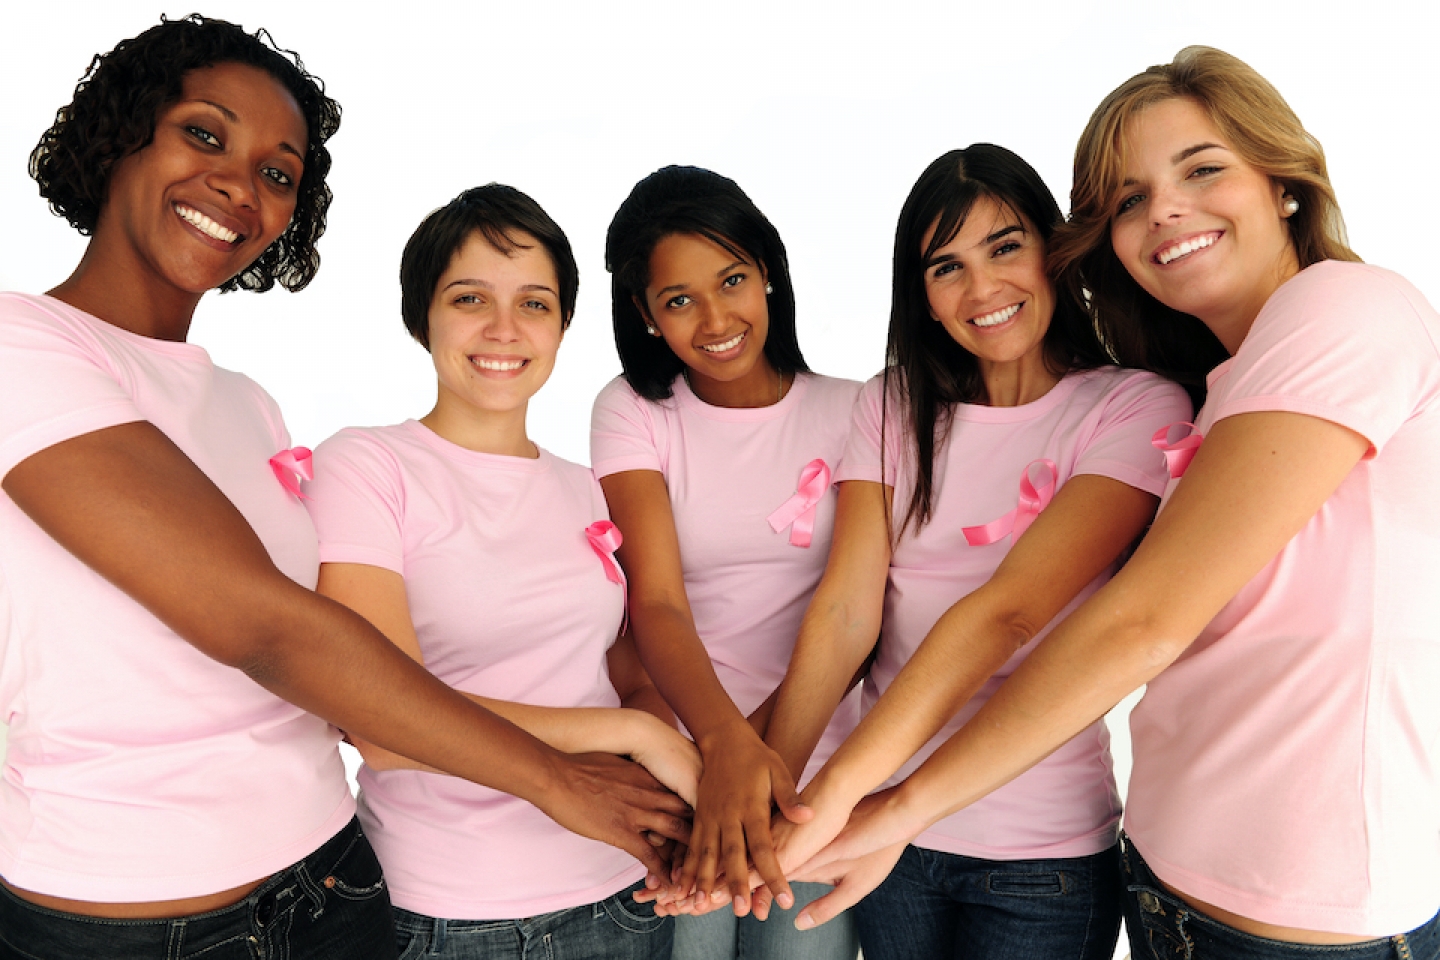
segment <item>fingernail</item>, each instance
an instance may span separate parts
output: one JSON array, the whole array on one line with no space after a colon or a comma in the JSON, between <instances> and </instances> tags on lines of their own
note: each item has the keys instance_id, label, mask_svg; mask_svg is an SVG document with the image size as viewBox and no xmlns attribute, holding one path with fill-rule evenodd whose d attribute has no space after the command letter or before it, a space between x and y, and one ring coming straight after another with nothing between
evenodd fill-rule
<instances>
[{"instance_id":1,"label":"fingernail","mask_svg":"<svg viewBox=\"0 0 1440 960\"><path fill-rule=\"evenodd\" d=\"M794 898L792 894L787 892L783 892L776 898L776 902L784 909L789 910L794 904Z\"/></svg>"},{"instance_id":2,"label":"fingernail","mask_svg":"<svg viewBox=\"0 0 1440 960\"><path fill-rule=\"evenodd\" d=\"M645 885L647 889L654 890L659 888L661 884L660 880L655 874L647 874L645 881Z\"/></svg>"},{"instance_id":3,"label":"fingernail","mask_svg":"<svg viewBox=\"0 0 1440 960\"><path fill-rule=\"evenodd\" d=\"M711 901L718 904L724 901L726 894L723 890L718 889L711 892L710 897Z\"/></svg>"},{"instance_id":4,"label":"fingernail","mask_svg":"<svg viewBox=\"0 0 1440 960\"><path fill-rule=\"evenodd\" d=\"M815 924L814 920L808 912L803 912L795 919L795 927L800 930L807 930L813 928Z\"/></svg>"}]
</instances>

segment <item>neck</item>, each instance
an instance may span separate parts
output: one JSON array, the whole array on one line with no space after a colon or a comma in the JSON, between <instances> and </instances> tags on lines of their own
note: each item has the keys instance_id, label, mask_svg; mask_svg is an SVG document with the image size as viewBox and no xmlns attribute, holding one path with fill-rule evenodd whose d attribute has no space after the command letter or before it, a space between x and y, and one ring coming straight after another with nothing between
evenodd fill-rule
<instances>
[{"instance_id":1,"label":"neck","mask_svg":"<svg viewBox=\"0 0 1440 960\"><path fill-rule=\"evenodd\" d=\"M488 454L534 459L539 457L539 449L528 437L526 429L526 416L527 404L517 410L498 412L478 409L464 405L456 399L448 396L442 389L435 407L419 421L441 438L465 449Z\"/></svg>"},{"instance_id":2,"label":"neck","mask_svg":"<svg viewBox=\"0 0 1440 960\"><path fill-rule=\"evenodd\" d=\"M779 402L793 382L793 376L785 377L773 368L763 357L744 377L733 381L720 381L711 379L688 368L682 372L693 394L708 405L729 408L756 408L769 406Z\"/></svg>"},{"instance_id":3,"label":"neck","mask_svg":"<svg viewBox=\"0 0 1440 960\"><path fill-rule=\"evenodd\" d=\"M1301 271L1294 248L1288 244L1263 282L1236 301L1199 318L1217 337L1230 355L1234 356L1247 336L1260 311L1279 287Z\"/></svg>"},{"instance_id":4,"label":"neck","mask_svg":"<svg viewBox=\"0 0 1440 960\"><path fill-rule=\"evenodd\" d=\"M1060 378L1051 372L1045 364L1042 346L1037 348L1018 360L1002 363L980 361L981 372L986 391L986 405L998 407L1013 407L1030 403L1043 397L1053 388Z\"/></svg>"},{"instance_id":5,"label":"neck","mask_svg":"<svg viewBox=\"0 0 1440 960\"><path fill-rule=\"evenodd\" d=\"M95 237L88 246L82 259L71 276L47 293L51 296L104 321L133 333L155 339L182 342L186 340L196 306L203 295L143 281L151 273L144 265L127 263L123 259L105 252L100 237Z\"/></svg>"}]
</instances>

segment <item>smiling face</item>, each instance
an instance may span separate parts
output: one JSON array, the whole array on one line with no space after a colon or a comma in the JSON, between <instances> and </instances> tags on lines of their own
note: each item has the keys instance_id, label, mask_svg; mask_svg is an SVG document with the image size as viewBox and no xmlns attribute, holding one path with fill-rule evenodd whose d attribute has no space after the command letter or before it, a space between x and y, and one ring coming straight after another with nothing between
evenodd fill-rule
<instances>
[{"instance_id":1,"label":"smiling face","mask_svg":"<svg viewBox=\"0 0 1440 960\"><path fill-rule=\"evenodd\" d=\"M1044 341L1054 310L1054 292L1046 274L1044 243L1034 225L1012 208L986 195L976 199L955 237L935 251L925 264L925 287L931 314L960 346L977 357L988 387L1000 376L1019 375L1053 383L1054 378L1045 372ZM922 250L929 247L934 226L922 241Z\"/></svg>"},{"instance_id":2,"label":"smiling face","mask_svg":"<svg viewBox=\"0 0 1440 960\"><path fill-rule=\"evenodd\" d=\"M1233 354L1269 295L1300 269L1285 221L1284 188L1236 154L1200 106L1189 99L1169 99L1144 109L1126 128L1127 163L1111 226L1111 240L1115 255L1138 284L1161 303L1200 318Z\"/></svg>"},{"instance_id":3,"label":"smiling face","mask_svg":"<svg viewBox=\"0 0 1440 960\"><path fill-rule=\"evenodd\" d=\"M189 298L194 299L246 269L285 230L294 211L307 139L304 118L292 95L269 72L239 63L221 63L185 74L181 98L159 111L152 143L115 163L89 255L112 259L132 281L145 287L140 296Z\"/></svg>"},{"instance_id":4,"label":"smiling face","mask_svg":"<svg viewBox=\"0 0 1440 960\"><path fill-rule=\"evenodd\" d=\"M687 366L692 387L705 402L729 406L752 406L775 401L779 376L763 353L769 326L765 271L758 265L699 235L679 234L667 236L657 243L650 256L650 281L645 291L642 313L653 323L671 350Z\"/></svg>"},{"instance_id":5,"label":"smiling face","mask_svg":"<svg viewBox=\"0 0 1440 960\"><path fill-rule=\"evenodd\" d=\"M517 422L522 434L527 403L551 375L562 336L562 320L557 273L547 252L534 237L517 231L510 236L516 247L507 254L495 248L477 231L459 248L437 284L429 312L429 345L439 382L437 410L442 427L436 431L452 439L465 431L463 423L491 419L497 414Z\"/></svg>"}]
</instances>

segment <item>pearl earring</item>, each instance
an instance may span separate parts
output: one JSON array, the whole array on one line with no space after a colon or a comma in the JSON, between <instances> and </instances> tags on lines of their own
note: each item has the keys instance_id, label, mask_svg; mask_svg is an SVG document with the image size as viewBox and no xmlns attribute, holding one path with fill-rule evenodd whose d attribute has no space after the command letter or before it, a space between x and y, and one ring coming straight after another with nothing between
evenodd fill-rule
<instances>
[{"instance_id":1,"label":"pearl earring","mask_svg":"<svg viewBox=\"0 0 1440 960\"><path fill-rule=\"evenodd\" d=\"M765 287L765 293L768 295L773 294L774 290L773 285L768 282Z\"/></svg>"},{"instance_id":2,"label":"pearl earring","mask_svg":"<svg viewBox=\"0 0 1440 960\"><path fill-rule=\"evenodd\" d=\"M1300 208L1300 204L1298 200L1292 197L1287 197L1282 204L1282 209L1287 217L1296 214Z\"/></svg>"},{"instance_id":3,"label":"pearl earring","mask_svg":"<svg viewBox=\"0 0 1440 960\"><path fill-rule=\"evenodd\" d=\"M652 336L659 336L660 334L658 328L652 325L647 324L646 329L648 334Z\"/></svg>"}]
</instances>

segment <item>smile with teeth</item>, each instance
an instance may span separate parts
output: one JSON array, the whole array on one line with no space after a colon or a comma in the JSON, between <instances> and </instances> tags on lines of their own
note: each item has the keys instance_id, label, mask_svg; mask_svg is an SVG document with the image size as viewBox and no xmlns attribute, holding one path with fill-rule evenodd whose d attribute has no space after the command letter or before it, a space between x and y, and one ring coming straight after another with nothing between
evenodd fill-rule
<instances>
[{"instance_id":1,"label":"smile with teeth","mask_svg":"<svg viewBox=\"0 0 1440 960\"><path fill-rule=\"evenodd\" d=\"M1199 250L1211 246L1220 238L1221 234L1217 232L1191 238L1176 244L1171 245L1157 252L1154 256L1155 261L1161 265L1165 265Z\"/></svg>"},{"instance_id":2,"label":"smile with teeth","mask_svg":"<svg viewBox=\"0 0 1440 960\"><path fill-rule=\"evenodd\" d=\"M191 208L178 203L173 205L175 212L185 221L209 236L226 243L236 244L243 236L216 223L207 216Z\"/></svg>"},{"instance_id":3,"label":"smile with teeth","mask_svg":"<svg viewBox=\"0 0 1440 960\"><path fill-rule=\"evenodd\" d=\"M979 317L973 318L969 321L977 327L986 328L996 326L1012 318L1020 309L1023 303L1016 303Z\"/></svg>"},{"instance_id":4,"label":"smile with teeth","mask_svg":"<svg viewBox=\"0 0 1440 960\"><path fill-rule=\"evenodd\" d=\"M719 343L701 345L699 349L716 354L725 352L735 348L745 339L747 333L743 332L727 340Z\"/></svg>"},{"instance_id":5,"label":"smile with teeth","mask_svg":"<svg viewBox=\"0 0 1440 960\"><path fill-rule=\"evenodd\" d=\"M502 372L512 372L523 368L529 361L523 358L515 358L506 360L492 359L480 357L471 357L471 363L483 370Z\"/></svg>"}]
</instances>

